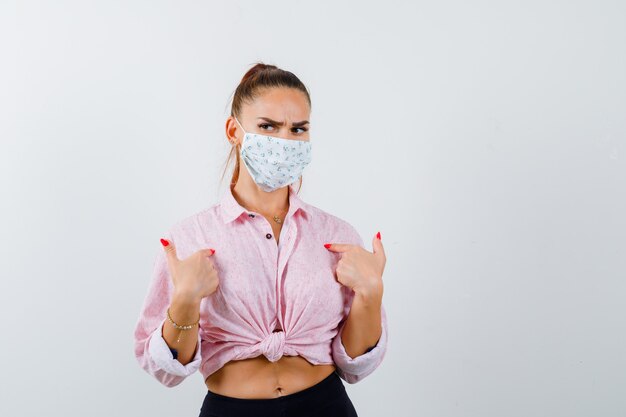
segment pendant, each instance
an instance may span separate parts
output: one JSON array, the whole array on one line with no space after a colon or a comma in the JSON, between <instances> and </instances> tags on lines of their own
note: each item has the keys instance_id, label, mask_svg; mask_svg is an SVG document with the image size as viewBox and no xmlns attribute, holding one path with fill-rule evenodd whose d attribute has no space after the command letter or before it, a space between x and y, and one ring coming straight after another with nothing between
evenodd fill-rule
<instances>
[{"instance_id":1,"label":"pendant","mask_svg":"<svg viewBox=\"0 0 626 417\"><path fill-rule=\"evenodd\" d=\"M280 224L282 223L282 221L278 216L274 215L273 217L274 221Z\"/></svg>"}]
</instances>

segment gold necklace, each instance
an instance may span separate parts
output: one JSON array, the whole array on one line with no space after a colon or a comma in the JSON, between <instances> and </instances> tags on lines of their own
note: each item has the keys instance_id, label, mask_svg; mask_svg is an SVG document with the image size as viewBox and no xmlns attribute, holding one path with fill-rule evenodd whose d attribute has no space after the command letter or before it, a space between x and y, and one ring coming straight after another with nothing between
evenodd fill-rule
<instances>
[{"instance_id":1,"label":"gold necklace","mask_svg":"<svg viewBox=\"0 0 626 417\"><path fill-rule=\"evenodd\" d=\"M278 215L273 215L272 217L275 222L282 225L283 221ZM261 211L254 208L252 210L257 212L263 214ZM285 212L289 210L289 207L286 208L288 209L281 211L284 212ZM231 189L231 194L232 192L232 187ZM241 203L239 204L243 206Z\"/></svg>"},{"instance_id":2,"label":"gold necklace","mask_svg":"<svg viewBox=\"0 0 626 417\"><path fill-rule=\"evenodd\" d=\"M275 222L282 225L283 221L278 215L273 215L272 217ZM257 212L263 214L262 212L256 209L253 210ZM288 209L281 211L284 212L290 210L287 208Z\"/></svg>"}]
</instances>

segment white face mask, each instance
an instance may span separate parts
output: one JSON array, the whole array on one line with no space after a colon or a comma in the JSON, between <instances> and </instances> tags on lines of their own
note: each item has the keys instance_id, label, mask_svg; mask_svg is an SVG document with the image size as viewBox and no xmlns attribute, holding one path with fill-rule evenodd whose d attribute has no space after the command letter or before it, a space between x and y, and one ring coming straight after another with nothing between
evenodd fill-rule
<instances>
[{"instance_id":1,"label":"white face mask","mask_svg":"<svg viewBox=\"0 0 626 417\"><path fill-rule=\"evenodd\" d=\"M288 185L299 179L304 169L311 161L311 145L310 141L286 139L260 134L245 132L240 122L234 118L245 133L242 143L240 155L251 176L255 182L263 191L270 192Z\"/></svg>"}]
</instances>

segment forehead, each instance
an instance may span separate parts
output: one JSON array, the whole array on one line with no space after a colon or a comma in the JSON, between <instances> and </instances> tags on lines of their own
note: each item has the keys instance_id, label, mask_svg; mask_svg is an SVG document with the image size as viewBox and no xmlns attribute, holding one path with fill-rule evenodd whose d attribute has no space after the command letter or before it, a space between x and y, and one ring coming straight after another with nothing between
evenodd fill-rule
<instances>
[{"instance_id":1,"label":"forehead","mask_svg":"<svg viewBox=\"0 0 626 417\"><path fill-rule=\"evenodd\" d=\"M305 95L302 91L292 88L271 88L262 90L253 102L244 104L243 112L249 117L254 118L262 116L270 118L274 120L280 121L284 119L289 119L295 121L308 120L310 113L310 109Z\"/></svg>"}]
</instances>

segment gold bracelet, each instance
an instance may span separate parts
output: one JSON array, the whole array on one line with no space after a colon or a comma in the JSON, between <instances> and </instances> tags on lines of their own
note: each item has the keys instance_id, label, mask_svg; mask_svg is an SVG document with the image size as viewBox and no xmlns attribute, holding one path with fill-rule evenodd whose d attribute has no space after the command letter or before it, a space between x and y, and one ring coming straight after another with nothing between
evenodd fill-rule
<instances>
[{"instance_id":1,"label":"gold bracelet","mask_svg":"<svg viewBox=\"0 0 626 417\"><path fill-rule=\"evenodd\" d=\"M168 307L167 311L167 315L168 319L172 325L176 328L180 330L177 340L177 343L181 342L180 341L180 337L182 333L183 330L188 330L192 328L199 323L200 319L200 315L196 322L192 324L186 325L179 325L173 321L170 314L169 307Z\"/></svg>"}]
</instances>

